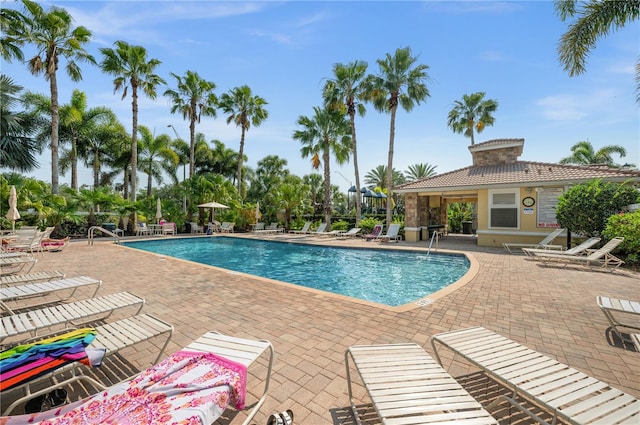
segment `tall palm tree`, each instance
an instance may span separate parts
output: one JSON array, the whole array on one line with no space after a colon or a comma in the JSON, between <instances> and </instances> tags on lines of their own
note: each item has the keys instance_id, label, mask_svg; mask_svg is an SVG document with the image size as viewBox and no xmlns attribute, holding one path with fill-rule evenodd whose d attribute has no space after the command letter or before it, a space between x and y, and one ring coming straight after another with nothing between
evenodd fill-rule
<instances>
[{"instance_id":1,"label":"tall palm tree","mask_svg":"<svg viewBox=\"0 0 640 425\"><path fill-rule=\"evenodd\" d=\"M562 35L558 48L559 59L564 69L571 77L586 73L586 62L591 50L595 47L597 40L607 35L614 30L620 29L628 23L640 19L640 4L637 0L625 1L603 1L591 0L579 2L575 0L555 0L555 6L556 12L563 22L578 15L576 21L570 25L568 31ZM640 104L640 59L636 63L636 101Z\"/></svg>"},{"instance_id":2,"label":"tall palm tree","mask_svg":"<svg viewBox=\"0 0 640 425\"><path fill-rule=\"evenodd\" d=\"M28 115L22 111L17 113L14 109L20 101L18 95L24 89L7 76L1 73L0 78L0 164L7 168L25 172L36 168L38 164L36 154L39 150L33 135L36 125L39 120L37 115Z\"/></svg>"},{"instance_id":3,"label":"tall palm tree","mask_svg":"<svg viewBox=\"0 0 640 425\"><path fill-rule=\"evenodd\" d=\"M121 152L129 152L131 137L127 133L125 128L114 115L104 122L99 123L84 143L80 146L79 151L80 156L84 159L84 165L93 169L93 186L96 187L103 185L109 180L115 176L114 172L119 173L121 168L118 164L118 160ZM103 168L104 165L110 168L101 175Z\"/></svg>"},{"instance_id":4,"label":"tall palm tree","mask_svg":"<svg viewBox=\"0 0 640 425\"><path fill-rule=\"evenodd\" d=\"M604 146L597 151L595 151L591 143L587 141L580 141L571 147L572 155L561 159L558 163L565 164L577 164L581 165L598 164L605 164L611 166L615 166L612 156L612 154L617 154L621 157L626 157L626 152L625 148L619 145L612 145Z\"/></svg>"},{"instance_id":5,"label":"tall palm tree","mask_svg":"<svg viewBox=\"0 0 640 425\"><path fill-rule=\"evenodd\" d=\"M227 116L227 124L234 122L237 126L241 128L241 136L239 150L237 173L237 177L238 193L242 196L241 188L242 184L242 170L244 155L245 134L249 129L251 125L256 126L260 126L262 122L268 118L268 111L263 107L268 104L266 100L259 96L253 95L249 86L245 85L231 89L228 93L224 93L220 99L220 107Z\"/></svg>"},{"instance_id":6,"label":"tall palm tree","mask_svg":"<svg viewBox=\"0 0 640 425\"><path fill-rule=\"evenodd\" d=\"M384 59L378 59L379 74L367 77L366 98L372 101L375 109L381 112L390 112L390 129L387 174L387 185L390 196L392 194L393 164L395 129L395 122L398 106L409 112L417 105L430 96L426 83L429 78L427 73L428 65L422 64L417 64L417 57L413 56L410 47L396 49L394 55L387 54ZM386 223L392 223L392 203L387 201L386 216Z\"/></svg>"},{"instance_id":7,"label":"tall palm tree","mask_svg":"<svg viewBox=\"0 0 640 425\"><path fill-rule=\"evenodd\" d=\"M336 162L341 165L348 160L351 150L350 123L346 120L344 115L332 109L314 107L314 117L300 116L297 121L297 125L302 128L294 131L293 138L303 145L301 152L303 158L311 157L313 169L319 169L323 163L324 179L324 207L325 221L330 229L331 217L331 198L330 165L331 153L333 152Z\"/></svg>"},{"instance_id":8,"label":"tall palm tree","mask_svg":"<svg viewBox=\"0 0 640 425\"><path fill-rule=\"evenodd\" d=\"M322 206L322 203L319 202L323 196L323 180L321 175L317 173L311 173L313 174L304 175L302 179L304 184L308 187L308 192L310 200L314 215L318 214L318 206Z\"/></svg>"},{"instance_id":9,"label":"tall palm tree","mask_svg":"<svg viewBox=\"0 0 640 425\"><path fill-rule=\"evenodd\" d=\"M437 166L431 165L427 163L417 163L419 164L410 165L404 174L408 181L413 181L435 175Z\"/></svg>"},{"instance_id":10,"label":"tall palm tree","mask_svg":"<svg viewBox=\"0 0 640 425\"><path fill-rule=\"evenodd\" d=\"M492 126L495 120L492 114L497 110L498 104L496 100L490 99L484 100L485 92L478 92L470 95L464 94L462 100L456 100L454 103L454 108L449 112L448 117L447 125L452 128L454 133L463 133L465 137L471 138L471 145L474 145L474 131L481 133L486 126Z\"/></svg>"},{"instance_id":11,"label":"tall palm tree","mask_svg":"<svg viewBox=\"0 0 640 425\"><path fill-rule=\"evenodd\" d=\"M70 147L68 151L64 152L61 158L61 168L64 173L66 166L62 163L68 163L71 169L71 187L78 192L79 187L78 180L78 159L82 154L86 152L85 145L90 145L95 132L98 126L111 120L115 119L115 114L109 108L103 107L87 108L87 103L86 94L75 88L72 94L71 100L69 104L60 107L60 139L70 142Z\"/></svg>"},{"instance_id":12,"label":"tall palm tree","mask_svg":"<svg viewBox=\"0 0 640 425\"><path fill-rule=\"evenodd\" d=\"M51 7L46 13L39 3L27 0L23 0L25 23L22 27L24 40L36 47L37 51L36 55L28 60L28 68L33 75L43 74L45 79L49 81L51 104L51 132L50 143L51 153L52 193L57 195L59 190L58 145L59 140L58 132L59 120L57 74L60 58L67 59L66 70L72 81L80 81L82 77L81 69L76 61L84 61L95 64L95 59L82 47L90 41L92 34L89 30L81 26L73 28L71 15L64 9L57 7Z\"/></svg>"},{"instance_id":13,"label":"tall palm tree","mask_svg":"<svg viewBox=\"0 0 640 425\"><path fill-rule=\"evenodd\" d=\"M161 62L155 58L147 59L147 50L141 46L134 46L120 40L114 43L116 49L106 48L99 49L104 57L100 65L103 72L114 76L114 92L123 91L122 100L127 96L128 88L131 87L132 107L132 124L130 176L131 193L130 197L132 202L136 202L137 184L137 145L138 123L138 88L142 90L149 98L154 99L158 96L156 90L158 85L166 83L163 79L154 73L155 69Z\"/></svg>"},{"instance_id":14,"label":"tall palm tree","mask_svg":"<svg viewBox=\"0 0 640 425\"><path fill-rule=\"evenodd\" d=\"M162 181L162 171L170 172L177 167L179 160L178 154L171 148L171 139L169 135L162 134L156 137L146 126L139 126L138 130L140 134L139 155L139 161L141 166L141 170L147 174L147 196L151 196L152 192L152 183L153 177L161 183Z\"/></svg>"},{"instance_id":15,"label":"tall palm tree","mask_svg":"<svg viewBox=\"0 0 640 425\"><path fill-rule=\"evenodd\" d=\"M324 87L323 93L327 106L336 107L348 115L351 127L352 151L355 176L355 183L356 193L360 193L361 188L357 155L357 144L355 118L356 112L361 117L365 115L366 111L364 104L357 101L363 98L364 90L364 80L368 65L367 62L357 60L346 65L340 63L334 64L333 71L335 78L327 81ZM358 227L361 215L362 206L361 197L356 196L356 221L355 226Z\"/></svg>"},{"instance_id":16,"label":"tall palm tree","mask_svg":"<svg viewBox=\"0 0 640 425\"><path fill-rule=\"evenodd\" d=\"M188 120L190 132L189 177L193 177L195 170L195 129L196 123L200 123L201 115L215 117L218 100L213 91L216 87L215 83L202 79L197 72L187 70L183 78L171 72L177 83L177 89L169 89L164 92L164 96L169 97L173 103L171 110L172 114L178 112L182 114L184 120Z\"/></svg>"}]
</instances>

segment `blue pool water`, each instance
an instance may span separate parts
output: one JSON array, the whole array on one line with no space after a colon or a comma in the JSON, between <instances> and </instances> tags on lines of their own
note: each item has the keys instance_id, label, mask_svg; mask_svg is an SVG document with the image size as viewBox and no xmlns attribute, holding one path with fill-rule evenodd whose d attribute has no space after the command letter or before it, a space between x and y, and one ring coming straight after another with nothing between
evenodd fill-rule
<instances>
[{"instance_id":1,"label":"blue pool water","mask_svg":"<svg viewBox=\"0 0 640 425\"><path fill-rule=\"evenodd\" d=\"M176 238L124 243L129 247L286 282L392 306L402 305L429 295L457 281L468 271L470 264L464 255L443 254L418 252L325 247L280 242L224 237L208 238Z\"/></svg>"}]
</instances>

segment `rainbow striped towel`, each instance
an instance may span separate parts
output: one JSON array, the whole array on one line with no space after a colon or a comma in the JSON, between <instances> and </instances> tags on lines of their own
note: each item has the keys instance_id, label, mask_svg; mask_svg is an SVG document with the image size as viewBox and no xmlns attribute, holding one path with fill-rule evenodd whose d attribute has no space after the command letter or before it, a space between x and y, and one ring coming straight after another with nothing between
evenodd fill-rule
<instances>
[{"instance_id":1,"label":"rainbow striped towel","mask_svg":"<svg viewBox=\"0 0 640 425\"><path fill-rule=\"evenodd\" d=\"M95 329L89 328L84 328L33 343L22 345L0 352L0 392L11 388L29 381L52 371L65 365L78 361L88 364L87 359L86 346L95 339L96 333Z\"/></svg>"}]
</instances>

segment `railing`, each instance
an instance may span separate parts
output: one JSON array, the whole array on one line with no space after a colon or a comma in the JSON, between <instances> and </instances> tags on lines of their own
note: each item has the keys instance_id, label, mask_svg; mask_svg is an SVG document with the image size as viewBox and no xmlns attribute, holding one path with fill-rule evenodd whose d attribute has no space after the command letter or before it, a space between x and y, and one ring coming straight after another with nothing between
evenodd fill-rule
<instances>
[{"instance_id":1,"label":"railing","mask_svg":"<svg viewBox=\"0 0 640 425\"><path fill-rule=\"evenodd\" d=\"M95 235L95 231L99 231L103 233L104 234L114 237L115 239L116 244L119 244L119 236L115 233L108 230L100 226L92 226L88 231L88 243L89 245L93 245L93 240Z\"/></svg>"},{"instance_id":2,"label":"railing","mask_svg":"<svg viewBox=\"0 0 640 425\"><path fill-rule=\"evenodd\" d=\"M432 234L428 249L427 255L429 255L431 251L433 245L434 239L436 243L436 251L438 248L439 236L439 232L436 230L434 230Z\"/></svg>"}]
</instances>

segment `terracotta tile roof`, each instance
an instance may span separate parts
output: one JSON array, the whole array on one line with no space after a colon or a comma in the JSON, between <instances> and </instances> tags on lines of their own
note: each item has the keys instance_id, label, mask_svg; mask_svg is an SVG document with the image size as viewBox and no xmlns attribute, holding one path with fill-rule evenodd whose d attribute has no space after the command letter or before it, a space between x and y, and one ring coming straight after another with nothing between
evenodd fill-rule
<instances>
[{"instance_id":1,"label":"terracotta tile roof","mask_svg":"<svg viewBox=\"0 0 640 425\"><path fill-rule=\"evenodd\" d=\"M399 193L448 189L448 190L485 188L491 186L517 187L527 184L535 185L540 184L549 185L556 184L561 185L581 183L596 178L600 178L610 181L625 181L629 179L640 183L640 170L624 170L599 166L582 166L547 163L517 161L517 163L475 167L471 166L397 186L394 190Z\"/></svg>"}]
</instances>

